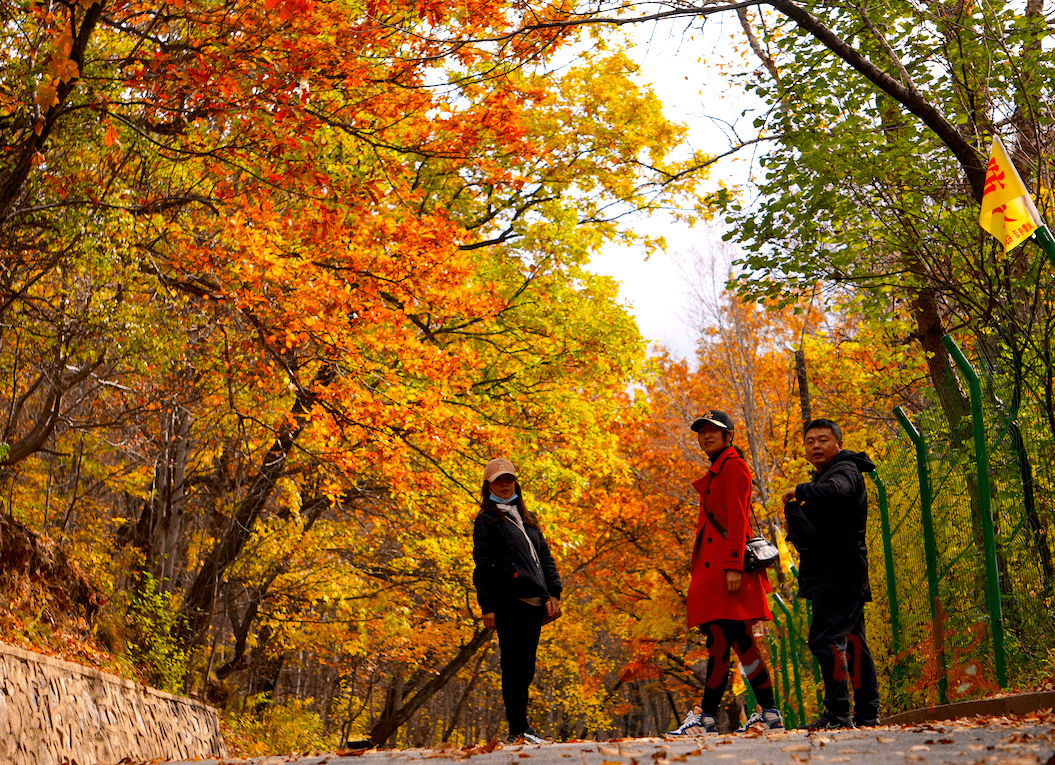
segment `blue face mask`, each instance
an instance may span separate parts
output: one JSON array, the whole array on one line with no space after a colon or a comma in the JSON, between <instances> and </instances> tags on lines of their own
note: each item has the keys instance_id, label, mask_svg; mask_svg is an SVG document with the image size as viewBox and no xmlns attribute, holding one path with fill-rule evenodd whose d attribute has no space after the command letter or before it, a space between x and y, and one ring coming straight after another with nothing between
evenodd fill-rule
<instances>
[{"instance_id":1,"label":"blue face mask","mask_svg":"<svg viewBox=\"0 0 1055 765\"><path fill-rule=\"evenodd\" d=\"M497 504L513 504L518 497L518 495L515 491L510 498L504 499L498 497L494 494L490 492L490 499Z\"/></svg>"}]
</instances>

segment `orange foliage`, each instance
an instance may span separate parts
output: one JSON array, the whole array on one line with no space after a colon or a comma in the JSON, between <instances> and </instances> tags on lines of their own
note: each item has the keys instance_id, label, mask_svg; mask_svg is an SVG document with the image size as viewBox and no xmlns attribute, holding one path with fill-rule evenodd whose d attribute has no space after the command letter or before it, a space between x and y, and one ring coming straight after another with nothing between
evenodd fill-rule
<instances>
[{"instance_id":1,"label":"orange foliage","mask_svg":"<svg viewBox=\"0 0 1055 765\"><path fill-rule=\"evenodd\" d=\"M889 411L912 387L920 371L889 345L881 332L851 314L822 313L805 307L770 310L725 296L699 344L695 365L658 356L656 377L641 393L634 417L618 428L620 447L630 468L625 481L612 481L590 495L603 531L593 538L586 557L590 562L584 590L591 593L593 610L623 641L622 662L615 673L621 681L651 681L682 696L682 705L695 703L700 681L692 675L693 664L704 659L703 642L686 631L684 600L699 500L689 483L706 470L707 462L688 426L704 409L713 408L729 412L737 423L735 442L746 450L755 480L755 509L761 523L783 525L778 499L785 488L810 477L802 449L800 401L794 365L794 347L801 347L805 353L814 417L829 416L844 425L847 448L881 453L889 426ZM775 568L769 573L775 586L785 586Z\"/></svg>"}]
</instances>

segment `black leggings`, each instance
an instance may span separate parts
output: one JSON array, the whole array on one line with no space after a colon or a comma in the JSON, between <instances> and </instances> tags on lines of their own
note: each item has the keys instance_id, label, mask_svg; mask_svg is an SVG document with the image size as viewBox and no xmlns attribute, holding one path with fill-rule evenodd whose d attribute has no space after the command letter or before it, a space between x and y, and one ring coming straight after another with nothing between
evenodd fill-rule
<instances>
[{"instance_id":1,"label":"black leggings","mask_svg":"<svg viewBox=\"0 0 1055 765\"><path fill-rule=\"evenodd\" d=\"M495 610L495 625L499 641L502 691L510 736L517 736L528 728L527 711L530 685L535 674L536 654L545 610L545 606L535 606L516 600L505 604Z\"/></svg>"},{"instance_id":2,"label":"black leggings","mask_svg":"<svg viewBox=\"0 0 1055 765\"><path fill-rule=\"evenodd\" d=\"M751 634L748 622L722 619L702 624L699 630L705 635L708 656L705 687L701 703L703 711L713 716L717 713L727 684L731 659L731 649L735 648L746 673L758 704L765 709L775 708L775 700L770 676L762 656Z\"/></svg>"}]
</instances>

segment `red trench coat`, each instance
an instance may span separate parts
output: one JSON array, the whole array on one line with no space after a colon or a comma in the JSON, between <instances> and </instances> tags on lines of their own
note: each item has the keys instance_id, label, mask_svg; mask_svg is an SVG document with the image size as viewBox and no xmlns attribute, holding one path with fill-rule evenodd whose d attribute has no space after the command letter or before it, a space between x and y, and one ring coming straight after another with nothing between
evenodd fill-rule
<instances>
[{"instance_id":1,"label":"red trench coat","mask_svg":"<svg viewBox=\"0 0 1055 765\"><path fill-rule=\"evenodd\" d=\"M715 459L707 474L692 484L701 497L695 542L690 566L691 578L687 599L687 614L689 627L720 619L747 621L773 619L765 596L771 589L766 571L743 572L740 591L731 597L726 591L725 574L726 569L743 571L743 553L749 529L748 517L751 493L751 474L744 461L731 445ZM704 510L704 505L728 534L725 539L710 522Z\"/></svg>"}]
</instances>

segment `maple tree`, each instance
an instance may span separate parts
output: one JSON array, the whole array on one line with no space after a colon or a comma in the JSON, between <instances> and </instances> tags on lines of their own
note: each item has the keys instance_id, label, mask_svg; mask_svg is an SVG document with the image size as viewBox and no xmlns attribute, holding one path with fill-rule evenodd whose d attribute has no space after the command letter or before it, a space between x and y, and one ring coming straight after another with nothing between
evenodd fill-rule
<instances>
[{"instance_id":1,"label":"maple tree","mask_svg":"<svg viewBox=\"0 0 1055 765\"><path fill-rule=\"evenodd\" d=\"M109 600L106 618L113 637L166 664L159 681L213 700L284 697L283 677L311 678L312 693L327 716L343 703L358 709L347 730L384 738L439 691L428 675L455 676L485 638L472 616L467 535L479 485L479 465L504 452L538 483L540 512L572 543L581 525L564 504L583 490L589 474L611 469L609 422L623 406L625 384L640 373L644 346L611 281L587 272L586 263L606 240L634 236L620 225L621 216L671 205L694 207L697 157L672 160L686 130L666 120L652 91L633 82L635 66L619 45L564 30L502 45L486 39L509 21L502 3L191 2L81 2L5 7L0 96L0 238L3 256L4 479L10 514L67 542ZM482 42L449 46L429 34L444 28ZM170 665L185 655L182 678Z\"/></svg>"},{"instance_id":2,"label":"maple tree","mask_svg":"<svg viewBox=\"0 0 1055 765\"><path fill-rule=\"evenodd\" d=\"M1026 183L1032 182L1042 211L1051 208L1051 62L1043 49L1053 29L1041 3L958 6L945 12L908 2L880 7L769 0L750 9L735 3L685 4L659 1L631 7L618 3L579 4L570 0L540 8L528 5L512 19L502 40L529 39L582 25L592 28L678 20L692 27L715 15L735 13L744 34L734 42L743 59L719 64L763 104L754 124L759 132L730 146L730 152L762 145L756 195L747 198L721 190L714 199L729 206L732 234L748 251L739 262L739 293L753 299L795 300L821 283L856 290L874 314L903 313L913 318L912 336L927 358L933 385L957 439L963 441L966 401L949 381L954 366L940 340L950 327L990 327L993 340L1009 347L1003 362L1013 370L1024 356L1051 356L1032 328L1046 327L1050 277L1032 246L1006 258L975 223L985 180L987 155L993 134L1005 133Z\"/></svg>"},{"instance_id":3,"label":"maple tree","mask_svg":"<svg viewBox=\"0 0 1055 765\"><path fill-rule=\"evenodd\" d=\"M668 121L623 48L570 6L493 3L175 0L157 5L117 0L5 6L0 75L0 360L4 417L0 462L7 513L64 541L107 597L108 630L160 665L154 681L254 713L254 703L294 698L346 734L386 740L491 735L497 730L494 660L473 613L467 528L475 509L480 464L500 452L517 462L570 583L569 616L548 633L539 682L557 727L573 736L610 725L610 711L663 706L646 686L658 675L680 694L693 680L677 618L689 529L660 523L654 509L687 502L681 477L699 469L699 457L669 436L701 398L744 415L762 499L806 469L797 449L795 387L779 339L802 335L801 319L722 299L721 322L701 343L700 373L663 360L650 414L628 400L625 387L642 376L644 347L610 280L590 274L585 265L607 240L633 236L621 218L672 206L701 216L711 209L696 187L710 158L680 150L686 130ZM1046 307L1046 279L980 245L965 201L977 192L989 106L1005 109L1045 179L1048 118L1038 97L1050 79L1036 9L928 23L942 37L1004 23L1015 32L998 59L1036 78L981 105L981 83L923 91L933 46L911 45L911 83L877 34L859 50L839 43L858 23L849 11L780 2L769 3L791 23L765 18L764 35L746 38L766 64L749 82L769 104L775 148L764 161L783 172L761 181L762 206L733 209L748 249L742 292L773 307L833 280L866 317L847 310L830 336L808 332L803 342L816 410L835 413L878 449L885 425L872 417L911 368L883 332L919 338L936 380L946 357L931 353L947 322L996 320L1022 351L1044 357L1049 339L1018 328L1051 325L1046 312L1018 316L1025 295ZM819 41L920 121L916 124L871 95L809 41ZM948 58L950 69L982 59L973 46ZM916 326L871 321L882 312L911 315ZM908 6L884 11L894 27L915 17ZM729 9L717 4L672 12L701 17ZM828 95L815 97L813 72L825 72ZM957 390L943 387L949 412L963 405Z\"/></svg>"},{"instance_id":4,"label":"maple tree","mask_svg":"<svg viewBox=\"0 0 1055 765\"><path fill-rule=\"evenodd\" d=\"M703 641L685 628L685 597L699 500L689 483L706 470L707 462L688 426L708 407L729 412L738 424L736 443L744 449L753 472L755 513L772 539L783 538L780 494L789 486L809 479L810 466L802 450L802 426L793 349L797 345L804 354L814 417L833 417L845 427L848 448L867 450L874 458L884 456L894 432L890 410L895 404L917 401L925 369L892 340L900 329L885 322L873 322L853 306L805 302L781 308L741 302L702 273L703 279L694 292L704 313L696 319L701 332L693 365L661 355L655 379L644 388L635 416L619 427L620 447L630 472L614 475L592 491L593 511L604 520L588 539L577 574L590 583L582 589L589 605L583 612L605 625L606 634L620 639L607 647L612 665L606 684L625 710L658 709L659 721L642 720L638 735L660 731L678 720L697 701L702 688ZM770 575L776 591L789 600L794 597L794 582L788 573L774 570Z\"/></svg>"}]
</instances>

